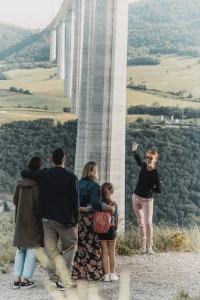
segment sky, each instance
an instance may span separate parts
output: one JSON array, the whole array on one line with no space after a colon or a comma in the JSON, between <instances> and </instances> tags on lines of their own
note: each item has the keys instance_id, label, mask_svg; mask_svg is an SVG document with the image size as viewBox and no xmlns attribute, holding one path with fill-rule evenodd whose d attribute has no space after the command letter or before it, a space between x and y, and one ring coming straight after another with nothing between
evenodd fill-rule
<instances>
[{"instance_id":1,"label":"sky","mask_svg":"<svg viewBox=\"0 0 200 300\"><path fill-rule=\"evenodd\" d=\"M21 27L35 29L41 28L45 28L52 20L56 15L63 1L64 0L0 0L0 22L12 23ZM130 3L136 0L129 0Z\"/></svg>"}]
</instances>

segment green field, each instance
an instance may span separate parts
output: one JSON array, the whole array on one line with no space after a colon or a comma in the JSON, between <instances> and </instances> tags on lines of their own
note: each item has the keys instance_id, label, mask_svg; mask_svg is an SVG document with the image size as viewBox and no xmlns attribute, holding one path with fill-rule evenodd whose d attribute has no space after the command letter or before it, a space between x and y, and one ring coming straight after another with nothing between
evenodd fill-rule
<instances>
[{"instance_id":1,"label":"green field","mask_svg":"<svg viewBox=\"0 0 200 300\"><path fill-rule=\"evenodd\" d=\"M198 64L198 58L190 58L170 55L161 57L161 64L154 66L136 66L127 68L127 79L132 78L135 84L139 84L143 83L147 85L147 87L151 89L155 88L164 91L172 91L176 92L185 89L188 93L192 93L196 98L200 97L200 89L199 80L200 68L200 64Z\"/></svg>"},{"instance_id":2,"label":"green field","mask_svg":"<svg viewBox=\"0 0 200 300\"><path fill-rule=\"evenodd\" d=\"M157 89L165 92L170 91L177 92L181 90L185 90L187 94L192 93L195 98L200 98L200 89L199 80L200 68L200 64L198 64L198 58L192 58L170 55L168 56L161 56L161 65L151 66L135 66L127 68L127 83L129 82L131 77L135 85L141 84L145 84L148 88L153 89ZM155 101L164 106L174 106L200 108L200 103L198 103L183 101L170 98L166 98L137 91L131 90L127 90L127 106L134 105L139 105L143 104L149 106Z\"/></svg>"},{"instance_id":3,"label":"green field","mask_svg":"<svg viewBox=\"0 0 200 300\"><path fill-rule=\"evenodd\" d=\"M63 113L63 107L70 107L70 99L64 98L63 95L63 81L55 78L50 79L50 77L56 73L56 67L51 69L44 69L22 70L15 70L9 71L5 73L12 79L5 81L0 81L0 124L7 122L23 120L32 120L40 118L50 118L63 122L74 119L78 116L69 114ZM26 95L9 91L4 89L8 89L12 86L19 88L28 89L34 95ZM24 108L29 106L35 107L39 107L42 109L28 109ZM42 110L46 105L49 110ZM15 108L20 105L22 108ZM3 110L7 113L2 113Z\"/></svg>"},{"instance_id":4,"label":"green field","mask_svg":"<svg viewBox=\"0 0 200 300\"><path fill-rule=\"evenodd\" d=\"M78 117L68 114L63 114L63 107L70 107L70 99L63 98L63 91L64 87L63 80L59 80L55 78L49 78L57 72L55 67L50 69L15 70L4 73L12 80L0 81L0 103L1 109L8 112L3 115L0 111L0 123L13 120L30 120L42 117L49 117L63 121ZM156 66L136 66L127 68L127 84L131 76L135 85L140 84L144 84L151 89L158 89L162 91L172 91L177 92L184 89L187 93L192 93L195 98L200 97L200 87L199 83L200 65L197 58L192 58L173 56L161 56L161 64ZM155 101L164 106L174 106L200 108L200 103L179 100L146 93L138 91L127 89L127 107L131 105L139 105L143 104L149 106ZM27 89L34 95L25 95L4 90L8 89L12 86L19 88ZM23 109L13 108L19 105L23 107L31 106L43 108L47 106L49 111L28 109Z\"/></svg>"}]
</instances>

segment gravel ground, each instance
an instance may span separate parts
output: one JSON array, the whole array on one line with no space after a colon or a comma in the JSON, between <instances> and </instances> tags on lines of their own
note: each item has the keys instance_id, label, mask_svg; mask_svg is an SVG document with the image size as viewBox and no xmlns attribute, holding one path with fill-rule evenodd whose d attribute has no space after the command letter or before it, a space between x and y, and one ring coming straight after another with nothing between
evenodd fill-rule
<instances>
[{"instance_id":1,"label":"gravel ground","mask_svg":"<svg viewBox=\"0 0 200 300\"><path fill-rule=\"evenodd\" d=\"M100 299L111 300L119 299L120 300L152 300L171 300L182 290L186 290L192 296L200 296L200 253L168 253L166 254L156 254L153 256L142 255L144 256L122 257L117 257L117 273L122 276L119 283L107 283L101 282L88 284L83 281L80 281L79 298L74 295L70 295L70 291L67 292L67 297L63 298L66 294L62 293L63 297L61 298L54 293L51 297L45 290L44 285L47 279L46 272L38 265L35 274L35 280L36 286L32 289L24 291L19 290L15 291L12 290L12 265L7 275L0 274L1 287L0 296L0 300L49 300L53 299L88 300L96 300L92 289L98 287ZM124 271L130 273L130 296L126 298L127 289L122 292L119 297L119 291L120 283L122 284L128 285L128 278L121 275Z\"/></svg>"}]
</instances>

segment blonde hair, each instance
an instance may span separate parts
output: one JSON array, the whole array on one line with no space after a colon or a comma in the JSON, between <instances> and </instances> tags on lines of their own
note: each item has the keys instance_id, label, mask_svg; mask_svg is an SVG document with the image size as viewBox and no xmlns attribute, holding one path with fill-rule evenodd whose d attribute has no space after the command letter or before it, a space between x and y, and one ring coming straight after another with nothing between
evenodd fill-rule
<instances>
[{"instance_id":1,"label":"blonde hair","mask_svg":"<svg viewBox=\"0 0 200 300\"><path fill-rule=\"evenodd\" d=\"M114 190L114 188L112 184L108 182L107 182L103 184L101 188L101 193L103 202L108 203L111 199L111 195L113 194Z\"/></svg>"},{"instance_id":2,"label":"blonde hair","mask_svg":"<svg viewBox=\"0 0 200 300\"><path fill-rule=\"evenodd\" d=\"M98 179L98 164L96 162L92 161L91 161L84 165L84 166L82 170L82 177L85 178L90 179L94 181L97 181Z\"/></svg>"}]
</instances>

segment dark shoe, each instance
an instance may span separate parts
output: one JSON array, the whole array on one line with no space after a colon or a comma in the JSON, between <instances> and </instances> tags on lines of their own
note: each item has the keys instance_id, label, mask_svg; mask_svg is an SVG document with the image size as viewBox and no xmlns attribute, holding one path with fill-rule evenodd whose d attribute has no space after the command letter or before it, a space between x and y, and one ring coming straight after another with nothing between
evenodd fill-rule
<instances>
[{"instance_id":1,"label":"dark shoe","mask_svg":"<svg viewBox=\"0 0 200 300\"><path fill-rule=\"evenodd\" d=\"M25 291L25 289L29 289L35 286L35 283L33 281L29 281L29 280L25 283L26 282L21 282L20 289L24 289Z\"/></svg>"},{"instance_id":2,"label":"dark shoe","mask_svg":"<svg viewBox=\"0 0 200 300\"><path fill-rule=\"evenodd\" d=\"M58 290L63 291L67 289L75 289L77 288L77 284L71 281L64 284L60 281L57 281L56 285Z\"/></svg>"},{"instance_id":3,"label":"dark shoe","mask_svg":"<svg viewBox=\"0 0 200 300\"><path fill-rule=\"evenodd\" d=\"M21 282L19 281L14 281L13 285L13 289L16 290L20 288Z\"/></svg>"},{"instance_id":4,"label":"dark shoe","mask_svg":"<svg viewBox=\"0 0 200 300\"><path fill-rule=\"evenodd\" d=\"M66 289L70 287L66 286L68 287L65 286L63 286L65 285L61 283L63 282L57 281L56 284L57 290L62 291L66 290Z\"/></svg>"}]
</instances>

